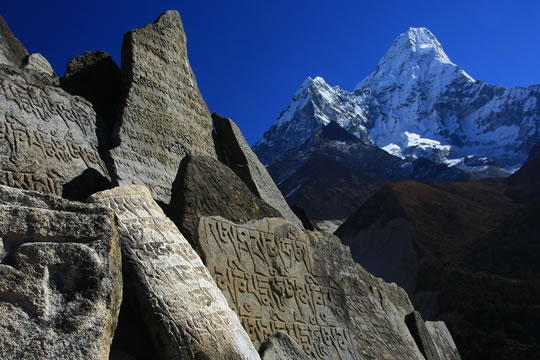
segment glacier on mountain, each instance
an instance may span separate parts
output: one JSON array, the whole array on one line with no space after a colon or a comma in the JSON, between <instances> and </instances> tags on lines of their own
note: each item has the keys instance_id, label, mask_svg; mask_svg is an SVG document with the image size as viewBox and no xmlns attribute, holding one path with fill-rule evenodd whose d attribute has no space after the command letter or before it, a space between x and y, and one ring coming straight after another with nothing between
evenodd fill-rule
<instances>
[{"instance_id":1,"label":"glacier on mountain","mask_svg":"<svg viewBox=\"0 0 540 360\"><path fill-rule=\"evenodd\" d=\"M373 144L402 159L426 158L436 162L472 169L479 168L466 165L464 161L468 156L487 157L495 160L498 165L510 169L518 168L525 160L530 149L540 137L540 86L509 88L491 85L474 79L448 57L436 37L427 28L411 28L397 38L378 64L374 72L358 83L354 91L349 92L337 86L331 87L320 77L306 79L287 108L253 148L264 164L268 163L291 149L299 147L310 140L315 133L330 122L334 121L367 144Z\"/></svg>"}]
</instances>

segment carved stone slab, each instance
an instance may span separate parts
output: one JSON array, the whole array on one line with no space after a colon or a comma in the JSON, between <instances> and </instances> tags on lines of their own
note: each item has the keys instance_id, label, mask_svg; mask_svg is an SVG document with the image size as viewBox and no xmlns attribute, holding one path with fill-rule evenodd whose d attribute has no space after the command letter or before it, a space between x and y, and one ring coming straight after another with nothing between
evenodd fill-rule
<instances>
[{"instance_id":1,"label":"carved stone slab","mask_svg":"<svg viewBox=\"0 0 540 360\"><path fill-rule=\"evenodd\" d=\"M136 298L144 321L151 335L157 354L156 358L169 359L260 359L234 312L230 310L225 299L199 257L173 223L166 217L161 209L154 201L150 192L146 187L134 185L117 188L93 195L89 200L106 204L114 210L119 220L119 230L125 266L124 270L127 289L134 289L130 297Z\"/></svg>"},{"instance_id":2,"label":"carved stone slab","mask_svg":"<svg viewBox=\"0 0 540 360\"><path fill-rule=\"evenodd\" d=\"M129 88L123 109L120 129L118 134L120 145L111 151L116 169L119 185L138 184L145 184L151 191L155 199L168 204L172 185L182 158L188 154L206 155L216 158L212 135L212 123L208 109L199 92L196 80L188 61L186 45L186 38L178 11L166 11L154 23L127 33L124 38L122 52L122 78Z\"/></svg>"},{"instance_id":3,"label":"carved stone slab","mask_svg":"<svg viewBox=\"0 0 540 360\"><path fill-rule=\"evenodd\" d=\"M36 83L30 83L24 75L24 71L5 67L0 70L0 184L30 190L59 195L63 195L64 191L63 186L89 169L108 179L108 172L98 153L98 139L96 133L97 124L100 120L88 102L82 98L70 95L59 88Z\"/></svg>"},{"instance_id":4,"label":"carved stone slab","mask_svg":"<svg viewBox=\"0 0 540 360\"><path fill-rule=\"evenodd\" d=\"M112 211L105 207L72 202L48 195L0 186L0 359L108 359L109 351L116 325L122 296L121 257Z\"/></svg>"},{"instance_id":5,"label":"carved stone slab","mask_svg":"<svg viewBox=\"0 0 540 360\"><path fill-rule=\"evenodd\" d=\"M229 165L238 176L243 180L253 193L280 212L282 217L302 227L302 223L299 218L295 215L289 206L266 169L259 160L257 156L251 149L237 125L230 119L221 117L214 112L212 116L216 129L218 141L225 153Z\"/></svg>"},{"instance_id":6,"label":"carved stone slab","mask_svg":"<svg viewBox=\"0 0 540 360\"><path fill-rule=\"evenodd\" d=\"M261 345L260 352L262 360L310 360L296 342L285 332L281 331L270 337Z\"/></svg>"},{"instance_id":7,"label":"carved stone slab","mask_svg":"<svg viewBox=\"0 0 540 360\"><path fill-rule=\"evenodd\" d=\"M201 254L217 284L239 317L256 347L278 331L284 331L296 341L310 358L317 359L424 359L405 323L405 315L414 310L403 289L375 278L352 260L349 249L341 244L338 238L327 233L304 231L292 223L279 218L265 219L238 225L219 217L202 217L199 226L199 239Z\"/></svg>"}]
</instances>

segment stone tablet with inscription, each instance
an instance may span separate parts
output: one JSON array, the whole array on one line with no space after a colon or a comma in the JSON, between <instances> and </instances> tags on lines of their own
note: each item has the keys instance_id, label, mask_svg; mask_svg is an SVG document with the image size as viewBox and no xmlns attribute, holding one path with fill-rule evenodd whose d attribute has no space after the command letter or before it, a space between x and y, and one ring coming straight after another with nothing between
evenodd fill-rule
<instances>
[{"instance_id":1,"label":"stone tablet with inscription","mask_svg":"<svg viewBox=\"0 0 540 360\"><path fill-rule=\"evenodd\" d=\"M119 230L124 262L125 288L134 292L127 295L131 298L135 298L144 322L152 338L157 358L164 359L206 359L241 360L260 359L236 315L228 306L225 299L199 257L173 223L164 214L154 200L146 187L134 185L121 187L95 194L89 200L105 204L115 211L119 220Z\"/></svg>"},{"instance_id":2,"label":"stone tablet with inscription","mask_svg":"<svg viewBox=\"0 0 540 360\"><path fill-rule=\"evenodd\" d=\"M424 359L405 322L405 316L414 310L404 290L374 277L353 261L348 248L342 245L337 237L327 233L304 231L292 223L279 218L269 218L238 225L219 217L202 217L199 226L199 239L201 254L217 284L239 317L256 347L279 331L284 331L296 341L311 359Z\"/></svg>"},{"instance_id":3,"label":"stone tablet with inscription","mask_svg":"<svg viewBox=\"0 0 540 360\"><path fill-rule=\"evenodd\" d=\"M70 95L58 87L44 85L34 81L24 70L3 66L0 70L0 184L30 190L59 195L64 195L64 186L85 172L91 172L102 178L108 178L108 172L98 153L98 140L96 129L99 120L90 103L80 97Z\"/></svg>"},{"instance_id":4,"label":"stone tablet with inscription","mask_svg":"<svg viewBox=\"0 0 540 360\"><path fill-rule=\"evenodd\" d=\"M168 204L170 199L171 187L182 159L186 154L205 155L217 158L212 137L212 122L207 106L201 96L187 57L186 38L178 11L166 11L154 23L127 33L124 38L122 50L122 72L123 80L128 87L121 118L121 124L116 141L119 145L111 151L119 185L144 184L150 189L155 199Z\"/></svg>"},{"instance_id":5,"label":"stone tablet with inscription","mask_svg":"<svg viewBox=\"0 0 540 360\"><path fill-rule=\"evenodd\" d=\"M266 169L259 160L257 156L251 149L237 125L230 119L222 117L213 112L212 117L216 128L217 136L220 145L225 154L230 167L246 184L254 194L279 211L282 217L302 227L302 223L289 206L283 196Z\"/></svg>"},{"instance_id":6,"label":"stone tablet with inscription","mask_svg":"<svg viewBox=\"0 0 540 360\"><path fill-rule=\"evenodd\" d=\"M122 295L121 255L113 212L107 207L68 201L51 195L0 186L0 359L94 359L107 360L118 317Z\"/></svg>"}]
</instances>

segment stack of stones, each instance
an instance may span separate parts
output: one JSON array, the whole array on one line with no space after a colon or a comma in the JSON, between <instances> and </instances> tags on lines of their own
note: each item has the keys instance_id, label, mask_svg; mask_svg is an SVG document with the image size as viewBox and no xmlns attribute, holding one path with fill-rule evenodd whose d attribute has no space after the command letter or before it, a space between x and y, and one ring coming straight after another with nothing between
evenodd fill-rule
<instances>
[{"instance_id":1,"label":"stack of stones","mask_svg":"<svg viewBox=\"0 0 540 360\"><path fill-rule=\"evenodd\" d=\"M0 17L0 208L0 358L35 359L441 359L460 359L452 339L443 322L424 322L400 287L375 278L352 260L349 249L331 234L305 230L232 120L209 113L187 59L186 38L178 12L168 10L150 25L130 31L123 38L121 70L105 52L89 52L71 60L63 77L58 78L43 55L29 54Z\"/></svg>"}]
</instances>

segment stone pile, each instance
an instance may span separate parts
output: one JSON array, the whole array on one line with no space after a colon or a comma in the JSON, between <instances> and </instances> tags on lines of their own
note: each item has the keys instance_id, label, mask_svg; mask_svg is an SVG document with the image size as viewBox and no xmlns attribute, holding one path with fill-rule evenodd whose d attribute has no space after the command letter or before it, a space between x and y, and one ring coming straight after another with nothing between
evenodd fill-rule
<instances>
[{"instance_id":1,"label":"stone pile","mask_svg":"<svg viewBox=\"0 0 540 360\"><path fill-rule=\"evenodd\" d=\"M0 281L0 358L51 359L231 359L460 359L444 323L424 323L401 288L376 278L352 260L349 249L328 233L305 230L232 120L209 114L188 61L185 36L179 14L168 10L150 25L128 32L123 39L121 70L104 52L89 52L70 61L65 75L59 79L43 56L28 53L0 18Z\"/></svg>"}]
</instances>

